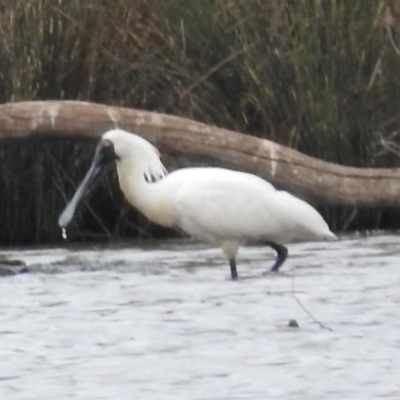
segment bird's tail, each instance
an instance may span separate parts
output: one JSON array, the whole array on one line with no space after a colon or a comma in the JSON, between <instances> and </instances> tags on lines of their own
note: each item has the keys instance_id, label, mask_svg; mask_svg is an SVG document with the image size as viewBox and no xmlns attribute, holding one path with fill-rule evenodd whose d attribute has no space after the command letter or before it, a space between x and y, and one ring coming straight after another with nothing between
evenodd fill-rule
<instances>
[{"instance_id":1,"label":"bird's tail","mask_svg":"<svg viewBox=\"0 0 400 400\"><path fill-rule=\"evenodd\" d=\"M327 240L328 241L335 241L339 239L334 233L329 230L326 234L323 235L323 239Z\"/></svg>"}]
</instances>

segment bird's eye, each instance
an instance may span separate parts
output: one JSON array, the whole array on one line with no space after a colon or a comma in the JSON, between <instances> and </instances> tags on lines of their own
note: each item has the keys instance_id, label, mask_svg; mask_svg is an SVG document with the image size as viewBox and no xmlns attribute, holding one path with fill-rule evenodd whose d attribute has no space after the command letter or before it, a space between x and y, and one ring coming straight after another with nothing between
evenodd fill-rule
<instances>
[{"instance_id":1,"label":"bird's eye","mask_svg":"<svg viewBox=\"0 0 400 400\"><path fill-rule=\"evenodd\" d=\"M103 142L103 147L113 147L113 143L109 140L108 139L104 139Z\"/></svg>"}]
</instances>

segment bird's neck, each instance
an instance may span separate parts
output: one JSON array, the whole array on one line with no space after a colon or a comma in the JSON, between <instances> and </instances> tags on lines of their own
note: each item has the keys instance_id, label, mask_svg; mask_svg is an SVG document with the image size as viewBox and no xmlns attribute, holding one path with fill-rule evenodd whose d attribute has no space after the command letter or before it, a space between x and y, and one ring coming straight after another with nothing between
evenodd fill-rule
<instances>
[{"instance_id":1,"label":"bird's neck","mask_svg":"<svg viewBox=\"0 0 400 400\"><path fill-rule=\"evenodd\" d=\"M138 169L133 168L126 163L118 163L118 176L121 189L129 203L137 209L151 221L164 226L172 226L174 222L173 217L173 211L169 200L163 193L161 181L153 182L146 181L144 172Z\"/></svg>"}]
</instances>

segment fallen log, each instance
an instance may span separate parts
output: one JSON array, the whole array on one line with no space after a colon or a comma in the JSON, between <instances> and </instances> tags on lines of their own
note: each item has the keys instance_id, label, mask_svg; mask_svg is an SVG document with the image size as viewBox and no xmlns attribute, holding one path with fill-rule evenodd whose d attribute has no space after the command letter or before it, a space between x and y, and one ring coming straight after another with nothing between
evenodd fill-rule
<instances>
[{"instance_id":1,"label":"fallen log","mask_svg":"<svg viewBox=\"0 0 400 400\"><path fill-rule=\"evenodd\" d=\"M140 134L155 145L162 152L173 155L183 155L188 158L193 157L203 157L235 166L263 177L279 187L301 196L314 203L361 207L398 206L400 196L400 169L378 169L345 167L313 158L294 150L267 140L254 137L174 116L144 111L76 101L37 101L33 102L8 103L0 106L0 139L11 138L35 138L56 137L97 138L106 130L117 127Z\"/></svg>"}]
</instances>

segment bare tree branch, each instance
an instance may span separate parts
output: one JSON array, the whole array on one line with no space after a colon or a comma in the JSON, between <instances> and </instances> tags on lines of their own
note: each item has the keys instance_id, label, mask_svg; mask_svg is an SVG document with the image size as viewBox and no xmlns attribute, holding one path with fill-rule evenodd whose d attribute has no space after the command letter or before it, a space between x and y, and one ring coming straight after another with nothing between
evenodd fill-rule
<instances>
[{"instance_id":1,"label":"bare tree branch","mask_svg":"<svg viewBox=\"0 0 400 400\"><path fill-rule=\"evenodd\" d=\"M265 178L278 186L314 202L359 207L398 206L400 197L400 169L364 169L341 166L316 159L270 141L215 127L179 117L151 112L75 101L45 101L43 102L25 102L0 105L0 138L71 137L80 138L97 138L108 129L119 127L141 135L154 144L164 153L188 157L203 157L247 170Z\"/></svg>"}]
</instances>

